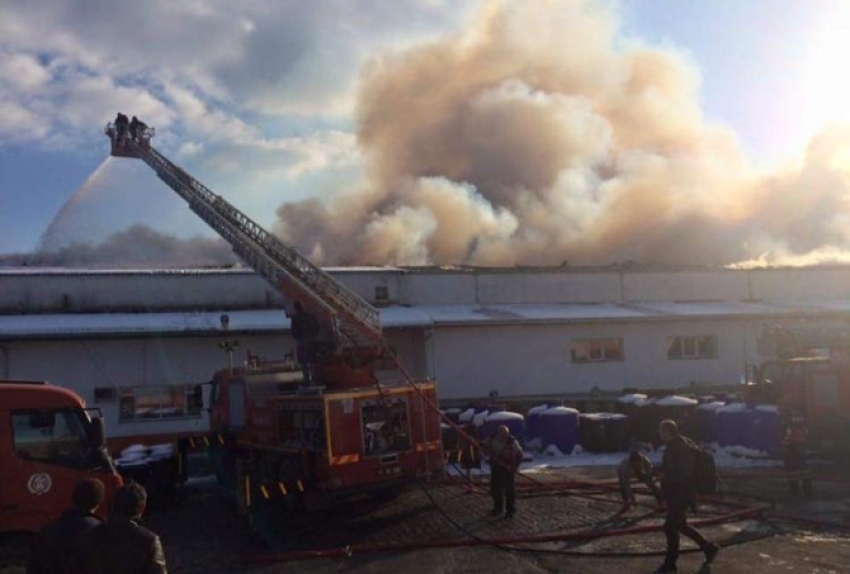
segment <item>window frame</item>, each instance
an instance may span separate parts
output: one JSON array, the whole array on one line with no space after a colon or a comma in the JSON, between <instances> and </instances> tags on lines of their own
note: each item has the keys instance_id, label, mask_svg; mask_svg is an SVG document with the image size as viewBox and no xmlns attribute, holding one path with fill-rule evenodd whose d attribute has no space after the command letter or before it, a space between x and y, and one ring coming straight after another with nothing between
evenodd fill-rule
<instances>
[{"instance_id":1,"label":"window frame","mask_svg":"<svg viewBox=\"0 0 850 574\"><path fill-rule=\"evenodd\" d=\"M621 362L625 361L624 339L621 337L597 337L593 338L575 338L570 340L570 362L573 364L591 364ZM579 358L577 354L577 345L583 345L588 347L584 354L584 358ZM609 346L612 342L616 342L616 356L610 356ZM598 354L598 358L594 358L594 354ZM591 345L599 347L594 349Z\"/></svg>"},{"instance_id":2,"label":"window frame","mask_svg":"<svg viewBox=\"0 0 850 574\"><path fill-rule=\"evenodd\" d=\"M667 345L667 359L672 361L715 360L719 358L718 345L718 337L715 335L675 335L666 337ZM674 345L677 347L678 353L673 353ZM687 352L688 343L692 347L691 351ZM708 345L707 352L703 352Z\"/></svg>"},{"instance_id":3,"label":"window frame","mask_svg":"<svg viewBox=\"0 0 850 574\"><path fill-rule=\"evenodd\" d=\"M159 384L137 385L118 387L117 391L118 419L119 423L154 422L162 422L182 420L192 420L202 418L203 406L195 404L194 397L195 389L201 384L195 383L186 383L170 384ZM156 393L158 389L162 396L171 396L176 389L181 389L179 394L182 412L174 415L164 414L163 410L176 408L173 402L169 404L160 400L156 407L151 407L159 411L158 416L139 416L137 403L142 393L137 394L138 390L152 394ZM131 405L133 416L128 416L127 404Z\"/></svg>"}]
</instances>

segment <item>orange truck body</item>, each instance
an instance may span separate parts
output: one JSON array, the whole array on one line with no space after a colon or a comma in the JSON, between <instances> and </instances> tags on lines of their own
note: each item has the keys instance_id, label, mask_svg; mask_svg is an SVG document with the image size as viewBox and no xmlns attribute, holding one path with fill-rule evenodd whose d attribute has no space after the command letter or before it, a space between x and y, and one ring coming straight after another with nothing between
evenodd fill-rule
<instances>
[{"instance_id":1,"label":"orange truck body","mask_svg":"<svg viewBox=\"0 0 850 574\"><path fill-rule=\"evenodd\" d=\"M85 478L98 478L105 484L108 501L122 482L104 449L97 449L103 452L94 457L91 435L92 421L81 398L70 390L40 382L20 381L0 381L0 495L0 535L35 532L56 518L70 506L72 491L78 480ZM104 514L109 504L103 504L100 510Z\"/></svg>"},{"instance_id":2,"label":"orange truck body","mask_svg":"<svg viewBox=\"0 0 850 574\"><path fill-rule=\"evenodd\" d=\"M436 385L432 382L375 386L339 389L299 388L300 370L235 369L219 371L213 379L211 426L228 467L235 472L238 490L246 479L266 494L293 493L304 498L332 498L370 491L384 490L440 470L443 465L439 413L432 407L437 404Z\"/></svg>"}]
</instances>

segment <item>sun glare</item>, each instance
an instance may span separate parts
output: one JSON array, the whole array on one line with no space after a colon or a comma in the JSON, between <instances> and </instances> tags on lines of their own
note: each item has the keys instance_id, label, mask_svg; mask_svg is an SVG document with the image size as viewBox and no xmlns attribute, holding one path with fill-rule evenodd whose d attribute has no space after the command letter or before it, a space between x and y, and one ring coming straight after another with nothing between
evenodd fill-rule
<instances>
[{"instance_id":1,"label":"sun glare","mask_svg":"<svg viewBox=\"0 0 850 574\"><path fill-rule=\"evenodd\" d=\"M850 34L846 33L850 25L850 6L837 2L829 17L825 17L813 31L805 59L802 89L805 94L805 107L802 118L811 129L818 130L831 123L850 121L850 66L848 66L848 54L850 54Z\"/></svg>"}]
</instances>

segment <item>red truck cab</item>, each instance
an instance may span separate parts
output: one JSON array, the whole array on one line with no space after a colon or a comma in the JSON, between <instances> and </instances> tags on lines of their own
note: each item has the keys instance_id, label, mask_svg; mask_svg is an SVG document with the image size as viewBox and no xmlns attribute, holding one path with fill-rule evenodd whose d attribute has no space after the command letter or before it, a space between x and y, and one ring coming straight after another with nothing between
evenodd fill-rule
<instances>
[{"instance_id":1,"label":"red truck cab","mask_svg":"<svg viewBox=\"0 0 850 574\"><path fill-rule=\"evenodd\" d=\"M42 382L20 381L0 381L0 490L0 537L36 532L55 519L70 506L72 491L78 480L85 478L98 478L104 482L108 501L122 482L105 448L102 419L91 417L82 399L72 391ZM104 503L99 511L104 514L109 506Z\"/></svg>"}]
</instances>

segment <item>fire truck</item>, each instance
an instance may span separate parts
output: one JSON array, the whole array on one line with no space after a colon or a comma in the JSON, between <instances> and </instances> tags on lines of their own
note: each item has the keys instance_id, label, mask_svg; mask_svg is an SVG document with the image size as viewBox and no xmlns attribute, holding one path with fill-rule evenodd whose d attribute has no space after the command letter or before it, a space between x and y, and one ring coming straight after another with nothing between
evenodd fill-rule
<instances>
[{"instance_id":1,"label":"fire truck","mask_svg":"<svg viewBox=\"0 0 850 574\"><path fill-rule=\"evenodd\" d=\"M0 512L0 573L22 571L27 548L26 538L56 518L69 507L74 486L81 478L99 478L106 485L107 501L122 483L106 451L103 421L100 417L92 417L79 396L69 390L42 382L1 380L0 386ZM104 513L108 505L104 504L100 510Z\"/></svg>"},{"instance_id":2,"label":"fire truck","mask_svg":"<svg viewBox=\"0 0 850 574\"><path fill-rule=\"evenodd\" d=\"M393 361L403 375L404 371L385 342L377 309L269 232L157 151L151 144L153 129L146 129L132 137L110 125L105 128L113 156L142 159L204 221L232 246L234 251L283 296L289 305L301 307L317 323L319 335L312 342L307 368L290 355L287 360L269 361L250 356L243 366L226 368L214 374L211 390L210 421L212 434L207 438L221 460L222 477L235 486L237 508L244 513L254 501L277 498L293 508L320 507L334 499L364 492L386 493L398 485L416 480L442 469L440 423L435 382L403 378L395 383L379 383L374 371L378 361Z\"/></svg>"},{"instance_id":3,"label":"fire truck","mask_svg":"<svg viewBox=\"0 0 850 574\"><path fill-rule=\"evenodd\" d=\"M745 399L751 403L767 403L779 405L783 418L802 417L809 428L812 446L823 453L839 457L850 455L850 340L849 331L842 326L799 325L795 326L771 326L763 328L759 336L758 343L760 354L775 357L765 361L754 370L753 379L745 388Z\"/></svg>"}]
</instances>

